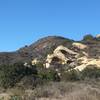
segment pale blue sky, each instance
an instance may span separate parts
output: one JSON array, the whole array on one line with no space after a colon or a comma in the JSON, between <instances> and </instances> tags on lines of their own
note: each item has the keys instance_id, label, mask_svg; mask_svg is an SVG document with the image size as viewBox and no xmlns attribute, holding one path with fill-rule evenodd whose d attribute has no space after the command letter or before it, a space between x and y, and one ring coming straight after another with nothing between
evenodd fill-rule
<instances>
[{"instance_id":1,"label":"pale blue sky","mask_svg":"<svg viewBox=\"0 0 100 100\"><path fill-rule=\"evenodd\" d=\"M58 35L66 37L77 40L82 39L83 35L87 34L87 33L95 35L99 33L100 33L100 0L0 0L0 51L12 51L17 49L23 46L28 44L28 45L32 43L38 39L45 36L54 35Z\"/></svg>"}]
</instances>

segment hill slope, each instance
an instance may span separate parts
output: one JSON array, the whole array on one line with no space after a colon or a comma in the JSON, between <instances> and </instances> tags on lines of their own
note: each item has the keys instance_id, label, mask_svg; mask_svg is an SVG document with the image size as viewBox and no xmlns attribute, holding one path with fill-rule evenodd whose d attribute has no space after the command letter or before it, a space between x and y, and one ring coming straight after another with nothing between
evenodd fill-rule
<instances>
[{"instance_id":1,"label":"hill slope","mask_svg":"<svg viewBox=\"0 0 100 100\"><path fill-rule=\"evenodd\" d=\"M28 62L32 60L33 58L37 58L41 60L41 59L45 59L45 57L46 57L48 53L52 53L52 52L57 46L62 45L69 47L71 47L71 43L73 42L72 40L57 36L48 36L50 37L46 37L41 39L34 43L29 46L24 46L26 47L21 48L18 50L14 52L1 52L0 55L0 64L13 64L17 62Z\"/></svg>"}]
</instances>

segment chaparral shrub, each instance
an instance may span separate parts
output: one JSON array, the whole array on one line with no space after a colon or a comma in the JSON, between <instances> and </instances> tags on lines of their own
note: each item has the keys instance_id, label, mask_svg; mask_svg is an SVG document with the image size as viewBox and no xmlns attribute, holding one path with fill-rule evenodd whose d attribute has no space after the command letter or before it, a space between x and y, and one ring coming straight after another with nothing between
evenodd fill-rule
<instances>
[{"instance_id":1,"label":"chaparral shrub","mask_svg":"<svg viewBox=\"0 0 100 100\"><path fill-rule=\"evenodd\" d=\"M5 88L11 87L15 85L15 84L21 80L21 78L24 78L22 77L27 76L32 74L36 74L37 73L35 69L33 68L29 68L24 66L23 63L17 63L13 65L1 65L0 68L0 86L4 87Z\"/></svg>"}]
</instances>

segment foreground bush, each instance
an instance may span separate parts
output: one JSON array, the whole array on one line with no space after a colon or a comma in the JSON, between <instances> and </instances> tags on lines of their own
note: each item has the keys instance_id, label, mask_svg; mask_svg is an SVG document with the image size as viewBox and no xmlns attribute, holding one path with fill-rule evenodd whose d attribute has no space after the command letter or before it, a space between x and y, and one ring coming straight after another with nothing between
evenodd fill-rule
<instances>
[{"instance_id":1,"label":"foreground bush","mask_svg":"<svg viewBox=\"0 0 100 100\"><path fill-rule=\"evenodd\" d=\"M100 68L95 67L97 66L90 65L88 66L86 67L88 68L86 68L82 71L80 75L81 79L87 79L85 78L95 79L100 78Z\"/></svg>"},{"instance_id":2,"label":"foreground bush","mask_svg":"<svg viewBox=\"0 0 100 100\"><path fill-rule=\"evenodd\" d=\"M70 70L72 71L63 72L61 78L61 80L66 81L76 81L80 79L80 72L75 70Z\"/></svg>"},{"instance_id":3,"label":"foreground bush","mask_svg":"<svg viewBox=\"0 0 100 100\"><path fill-rule=\"evenodd\" d=\"M56 71L51 69L45 69L41 71L38 71L38 76L41 80L48 81L59 81L59 77Z\"/></svg>"},{"instance_id":4,"label":"foreground bush","mask_svg":"<svg viewBox=\"0 0 100 100\"><path fill-rule=\"evenodd\" d=\"M34 87L33 88L37 86L38 85L42 85L51 81L75 81L84 80L88 78L91 79L96 79L100 78L100 69L99 69L95 66L89 65L91 66L87 66L87 68L85 68L82 72L74 70L68 71L67 72L66 68L62 70L56 71L54 71L56 70L52 68L48 69L45 69L42 64L38 64L33 66L31 65L27 67L26 65L26 67L22 64L24 63L16 63L18 64L10 65L4 65L0 66L0 86L6 88L15 86L17 82L18 83L20 84L17 84L17 85L21 86L25 88L30 87L30 88ZM58 74L59 72L60 74L60 75Z\"/></svg>"},{"instance_id":5,"label":"foreground bush","mask_svg":"<svg viewBox=\"0 0 100 100\"><path fill-rule=\"evenodd\" d=\"M66 81L76 81L88 79L99 79L100 77L100 68L96 68L98 67L94 65L89 65L82 71L74 70L74 69L70 71L63 71L61 74L61 80Z\"/></svg>"},{"instance_id":6,"label":"foreground bush","mask_svg":"<svg viewBox=\"0 0 100 100\"><path fill-rule=\"evenodd\" d=\"M24 66L23 63L16 63L18 64L10 65L4 65L0 66L0 86L6 88L14 86L17 82L18 82L25 76L31 75L32 74L36 74L36 70L32 69L34 68L29 68Z\"/></svg>"}]
</instances>

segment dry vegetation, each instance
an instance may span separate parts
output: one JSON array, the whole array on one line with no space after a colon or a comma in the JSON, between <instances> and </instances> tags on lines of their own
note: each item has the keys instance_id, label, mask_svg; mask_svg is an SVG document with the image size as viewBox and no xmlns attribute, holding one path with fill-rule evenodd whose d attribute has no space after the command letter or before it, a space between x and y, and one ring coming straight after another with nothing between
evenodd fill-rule
<instances>
[{"instance_id":1,"label":"dry vegetation","mask_svg":"<svg viewBox=\"0 0 100 100\"><path fill-rule=\"evenodd\" d=\"M34 90L28 89L30 90L24 90L20 88L21 89L16 88L12 89L8 89L7 92L9 94L13 94L12 98L9 100L100 100L100 80L86 80L88 81L84 80L86 81L68 82L50 82L45 85L36 87Z\"/></svg>"},{"instance_id":2,"label":"dry vegetation","mask_svg":"<svg viewBox=\"0 0 100 100\"><path fill-rule=\"evenodd\" d=\"M35 66L31 66L31 70L27 69L28 70L24 69L23 71L23 65L22 67L21 64L17 64L16 66L9 66L1 67L0 76L1 78L0 83L1 81L0 87L1 85L0 94L0 100L100 100L100 69L96 68L95 66L91 66L91 68L87 68L85 69L81 72L73 70L69 72L64 73L65 69L63 72L63 70L61 71L62 75L60 78L60 80L58 80L59 78L53 69L49 69L47 70L40 67L39 66L39 70L37 67L37 73L34 73L34 76L33 74L34 70L33 70ZM22 70L24 74L20 73ZM18 79L18 80L16 81L12 79ZM20 77L21 75L23 77L21 78ZM9 72L9 73L7 72L8 70ZM34 79L35 77L35 81ZM19 69L16 69L17 68ZM12 84L13 83L15 84Z\"/></svg>"}]
</instances>

